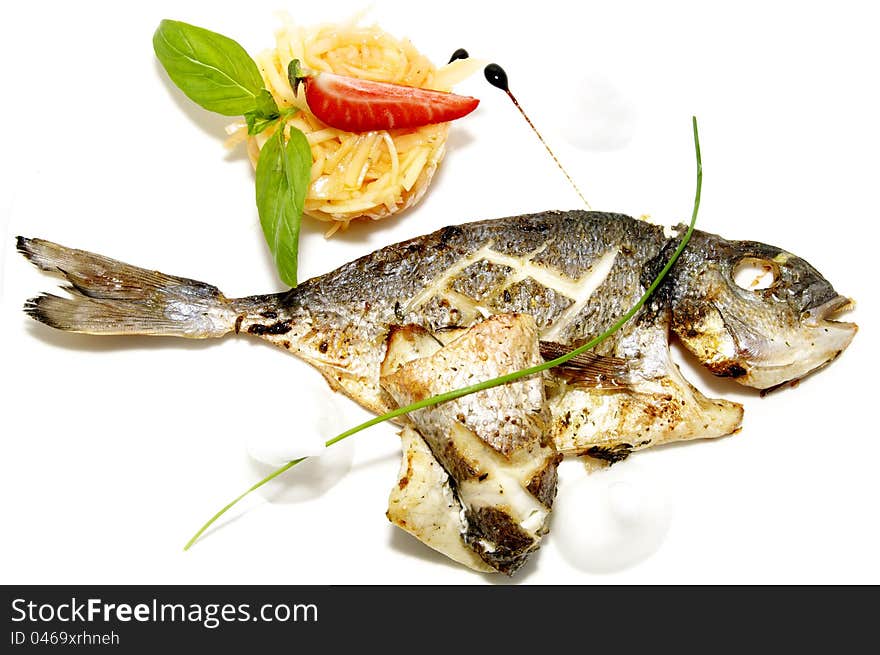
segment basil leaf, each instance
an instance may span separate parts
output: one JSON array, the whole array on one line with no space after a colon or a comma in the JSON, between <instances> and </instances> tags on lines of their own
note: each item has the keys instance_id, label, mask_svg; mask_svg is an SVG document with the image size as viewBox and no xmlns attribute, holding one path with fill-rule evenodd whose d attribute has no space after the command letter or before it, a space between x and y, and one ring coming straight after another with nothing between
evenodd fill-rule
<instances>
[{"instance_id":1,"label":"basil leaf","mask_svg":"<svg viewBox=\"0 0 880 655\"><path fill-rule=\"evenodd\" d=\"M244 115L248 128L248 134L252 136L258 134L264 130L276 120L281 114L271 94L263 88L256 98L257 109L247 113Z\"/></svg>"},{"instance_id":2,"label":"basil leaf","mask_svg":"<svg viewBox=\"0 0 880 655\"><path fill-rule=\"evenodd\" d=\"M262 118L276 118L281 114L273 97L269 91L264 88L263 87L255 99L256 113Z\"/></svg>"},{"instance_id":3,"label":"basil leaf","mask_svg":"<svg viewBox=\"0 0 880 655\"><path fill-rule=\"evenodd\" d=\"M256 171L256 202L262 228L282 281L292 286L297 285L297 263L298 241L305 197L309 187L312 161L311 149L304 134L294 127L290 128L289 138L285 145L284 134L285 128L282 124L275 133L264 145L259 156Z\"/></svg>"},{"instance_id":4,"label":"basil leaf","mask_svg":"<svg viewBox=\"0 0 880 655\"><path fill-rule=\"evenodd\" d=\"M153 37L153 45L157 57L174 83L192 100L206 109L228 116L238 116L254 111L265 112L266 106L262 79L258 67L243 48L232 39L208 30L181 22L166 19L161 21Z\"/></svg>"},{"instance_id":5,"label":"basil leaf","mask_svg":"<svg viewBox=\"0 0 880 655\"><path fill-rule=\"evenodd\" d=\"M259 134L271 125L277 120L277 116L266 118L262 117L255 112L250 112L244 115L246 122L248 135L253 136Z\"/></svg>"}]
</instances>

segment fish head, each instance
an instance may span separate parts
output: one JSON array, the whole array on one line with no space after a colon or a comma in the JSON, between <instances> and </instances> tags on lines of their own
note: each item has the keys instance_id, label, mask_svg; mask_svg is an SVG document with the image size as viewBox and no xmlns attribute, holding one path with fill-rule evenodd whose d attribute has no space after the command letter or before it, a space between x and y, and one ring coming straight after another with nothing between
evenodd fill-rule
<instances>
[{"instance_id":1,"label":"fish head","mask_svg":"<svg viewBox=\"0 0 880 655\"><path fill-rule=\"evenodd\" d=\"M804 376L830 363L849 345L857 330L856 324L836 320L839 314L855 306L852 300L837 293L829 282L805 260L779 248L752 241L727 241L713 235L695 232L692 250L689 244L672 292L672 328L683 344L715 375L732 378L742 384L761 389L767 389ZM755 284L759 275L766 284Z\"/></svg>"}]
</instances>

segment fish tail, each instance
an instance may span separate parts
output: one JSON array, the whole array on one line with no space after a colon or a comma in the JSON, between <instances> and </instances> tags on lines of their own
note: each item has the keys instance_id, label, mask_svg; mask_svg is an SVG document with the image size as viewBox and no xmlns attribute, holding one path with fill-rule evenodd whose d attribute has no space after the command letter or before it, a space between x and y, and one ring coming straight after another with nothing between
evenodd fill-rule
<instances>
[{"instance_id":1,"label":"fish tail","mask_svg":"<svg viewBox=\"0 0 880 655\"><path fill-rule=\"evenodd\" d=\"M162 335L195 338L221 337L235 328L237 313L230 303L216 287L197 281L141 268L86 251L69 248L48 241L18 236L17 250L41 270L64 277L69 284L61 287L70 294L68 298L46 293L30 299L24 305L24 312L42 323L61 330L92 334Z\"/></svg>"}]
</instances>

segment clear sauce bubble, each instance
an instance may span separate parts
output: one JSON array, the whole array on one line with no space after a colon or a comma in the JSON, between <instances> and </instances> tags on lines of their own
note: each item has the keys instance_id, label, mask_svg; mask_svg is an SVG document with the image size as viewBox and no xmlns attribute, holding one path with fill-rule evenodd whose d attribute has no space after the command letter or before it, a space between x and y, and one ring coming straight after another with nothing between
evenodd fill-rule
<instances>
[{"instance_id":1,"label":"clear sauce bubble","mask_svg":"<svg viewBox=\"0 0 880 655\"><path fill-rule=\"evenodd\" d=\"M588 475L581 471L579 479L576 471L560 484L559 494L554 504L554 515L551 527L550 540L568 562L576 568L589 573L610 573L631 567L646 559L659 549L665 538L672 518L671 504L664 486L642 469L634 467L630 461Z\"/></svg>"},{"instance_id":2,"label":"clear sauce bubble","mask_svg":"<svg viewBox=\"0 0 880 655\"><path fill-rule=\"evenodd\" d=\"M351 426L343 404L348 401L325 387L318 386L301 388L282 414L291 420L264 427L256 426L252 434L248 435L246 443L246 463L248 478L255 481L264 478L286 462L303 456L307 459L256 491L270 502L293 503L313 499L323 494L342 480L351 469L354 456L354 442L344 441L328 448L324 448L324 442Z\"/></svg>"},{"instance_id":3,"label":"clear sauce bubble","mask_svg":"<svg viewBox=\"0 0 880 655\"><path fill-rule=\"evenodd\" d=\"M562 109L561 130L567 140L576 147L591 151L614 151L626 147L633 137L636 121L636 111L633 105L613 83L598 75L587 75L577 80L573 80L565 92L566 101L558 104Z\"/></svg>"}]
</instances>

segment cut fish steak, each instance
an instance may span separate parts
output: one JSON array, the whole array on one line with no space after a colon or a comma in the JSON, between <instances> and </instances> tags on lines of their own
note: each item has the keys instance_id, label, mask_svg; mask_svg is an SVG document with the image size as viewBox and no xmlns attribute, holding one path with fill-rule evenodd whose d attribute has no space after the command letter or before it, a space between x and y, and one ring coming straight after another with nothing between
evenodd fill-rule
<instances>
[{"instance_id":1,"label":"cut fish steak","mask_svg":"<svg viewBox=\"0 0 880 655\"><path fill-rule=\"evenodd\" d=\"M556 490L558 455L549 436L543 375L532 375L504 385L412 412L407 416L427 447L427 452L409 428L403 434L404 450L402 472L390 499L388 519L434 548L471 567L482 571L485 566L474 566L472 556L461 553L463 546L477 553L484 563L503 573L514 573L537 548L548 529L549 516ZM401 407L443 392L542 363L536 324L529 314L505 314L492 317L464 331L445 346L432 339L434 353L408 359L406 353L423 352L429 342L423 327L413 325L397 332L388 350L398 367L382 376L382 385Z\"/></svg>"}]
</instances>

